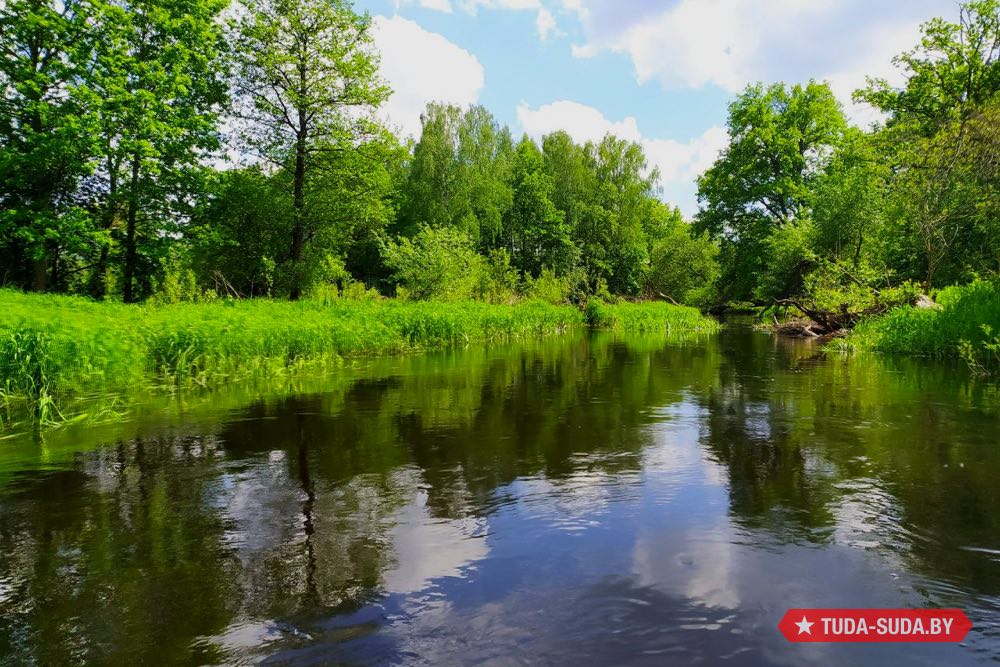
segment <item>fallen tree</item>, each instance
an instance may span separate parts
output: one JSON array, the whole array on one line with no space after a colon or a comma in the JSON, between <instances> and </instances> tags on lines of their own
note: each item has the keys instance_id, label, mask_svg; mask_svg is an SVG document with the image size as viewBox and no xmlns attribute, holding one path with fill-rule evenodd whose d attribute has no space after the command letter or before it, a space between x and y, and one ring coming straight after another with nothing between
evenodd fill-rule
<instances>
[{"instance_id":1,"label":"fallen tree","mask_svg":"<svg viewBox=\"0 0 1000 667\"><path fill-rule=\"evenodd\" d=\"M899 292L895 298L885 298L879 293L875 293L875 303L864 308L852 309L849 304L842 304L837 310L825 309L812 302L807 305L805 299L793 298L775 299L773 305L796 309L803 315L779 322L775 314L772 330L779 334L809 337L831 337L843 334L852 329L864 318L882 315L899 306L910 305L919 308L937 308L941 307L924 294L915 295Z\"/></svg>"}]
</instances>

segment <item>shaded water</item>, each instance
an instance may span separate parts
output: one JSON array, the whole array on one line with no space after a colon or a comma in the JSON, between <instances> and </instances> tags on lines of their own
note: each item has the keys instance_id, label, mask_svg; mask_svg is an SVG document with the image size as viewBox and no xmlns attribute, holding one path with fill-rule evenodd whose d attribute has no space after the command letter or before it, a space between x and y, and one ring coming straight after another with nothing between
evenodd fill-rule
<instances>
[{"instance_id":1,"label":"shaded water","mask_svg":"<svg viewBox=\"0 0 1000 667\"><path fill-rule=\"evenodd\" d=\"M825 356L809 343L781 340L734 325L715 337L683 342L597 334L380 361L247 404L232 396L125 423L0 440L0 664L475 664L980 664L1000 657L1000 396L995 385L971 383L961 370L911 361ZM791 645L775 627L788 607L924 607L962 607L975 627L962 645Z\"/></svg>"}]
</instances>

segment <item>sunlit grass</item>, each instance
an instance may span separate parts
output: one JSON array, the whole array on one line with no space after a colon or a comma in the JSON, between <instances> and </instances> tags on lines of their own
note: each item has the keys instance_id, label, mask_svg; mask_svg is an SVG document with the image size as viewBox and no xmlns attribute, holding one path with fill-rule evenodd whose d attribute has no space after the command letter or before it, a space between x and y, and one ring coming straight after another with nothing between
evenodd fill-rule
<instances>
[{"instance_id":1,"label":"sunlit grass","mask_svg":"<svg viewBox=\"0 0 1000 667\"><path fill-rule=\"evenodd\" d=\"M585 311L587 323L596 328L625 331L646 332L710 332L718 330L720 325L715 319L705 316L696 308L674 305L663 302L624 303L610 304L597 300L590 300Z\"/></svg>"},{"instance_id":2,"label":"sunlit grass","mask_svg":"<svg viewBox=\"0 0 1000 667\"><path fill-rule=\"evenodd\" d=\"M963 358L975 372L997 372L1000 368L1000 283L981 281L964 286L954 286L942 290L935 296L940 309L920 309L906 306L895 309L883 316L862 321L846 341L846 345L858 349L939 358Z\"/></svg>"},{"instance_id":3,"label":"sunlit grass","mask_svg":"<svg viewBox=\"0 0 1000 667\"><path fill-rule=\"evenodd\" d=\"M246 378L279 376L292 370L339 365L345 357L389 354L472 342L504 340L557 333L584 323L578 309L535 302L509 306L478 303L450 303L381 301L289 302L261 300L172 305L159 307L99 303L76 297L34 295L4 290L0 292L0 412L8 421L16 407L29 405L40 421L59 419L59 409L68 399L155 387L210 386Z\"/></svg>"}]
</instances>

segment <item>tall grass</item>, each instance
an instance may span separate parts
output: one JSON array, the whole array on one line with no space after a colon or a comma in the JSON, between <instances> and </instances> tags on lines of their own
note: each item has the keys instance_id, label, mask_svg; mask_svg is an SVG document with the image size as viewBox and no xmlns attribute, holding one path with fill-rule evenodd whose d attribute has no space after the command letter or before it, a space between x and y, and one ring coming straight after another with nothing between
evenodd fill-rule
<instances>
[{"instance_id":1,"label":"tall grass","mask_svg":"<svg viewBox=\"0 0 1000 667\"><path fill-rule=\"evenodd\" d=\"M493 341L555 333L583 324L583 316L576 308L533 302L505 307L480 303L452 303L336 300L332 302L308 301L293 303L264 300L169 305L160 307L99 303L76 297L28 294L0 289L0 405L8 420L16 408L28 406L43 420L56 417L61 406L71 399L166 386L209 386L250 377L280 375L290 370L339 364L344 357L389 354L477 341Z\"/></svg>"},{"instance_id":2,"label":"tall grass","mask_svg":"<svg viewBox=\"0 0 1000 667\"><path fill-rule=\"evenodd\" d=\"M936 296L939 309L919 309L908 306L897 308L883 316L866 320L858 324L847 341L848 345L860 349L938 358L963 358L975 372L1000 372L1000 282L979 281L965 286L954 286L941 290Z\"/></svg>"},{"instance_id":3,"label":"tall grass","mask_svg":"<svg viewBox=\"0 0 1000 667\"><path fill-rule=\"evenodd\" d=\"M641 332L710 332L718 330L719 325L716 320L702 315L696 308L672 305L664 302L653 302L609 304L599 300L590 300L585 310L586 321L592 327L604 329Z\"/></svg>"}]
</instances>

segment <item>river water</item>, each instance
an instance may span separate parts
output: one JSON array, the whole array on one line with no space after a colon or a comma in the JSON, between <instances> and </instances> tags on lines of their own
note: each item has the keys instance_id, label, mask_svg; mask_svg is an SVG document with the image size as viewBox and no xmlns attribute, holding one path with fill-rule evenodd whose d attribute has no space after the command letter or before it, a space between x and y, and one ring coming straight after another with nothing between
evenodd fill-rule
<instances>
[{"instance_id":1,"label":"river water","mask_svg":"<svg viewBox=\"0 0 1000 667\"><path fill-rule=\"evenodd\" d=\"M0 443L0 664L94 664L715 665L956 665L989 663L1000 658L1000 393L994 384L973 381L961 368L909 360L826 355L810 342L783 340L734 324L715 336L684 340L585 333L533 342L372 361L259 398L223 393L92 426L72 426L41 434L8 433ZM963 644L790 644L776 624L788 607L928 607L961 607L975 626Z\"/></svg>"}]
</instances>

